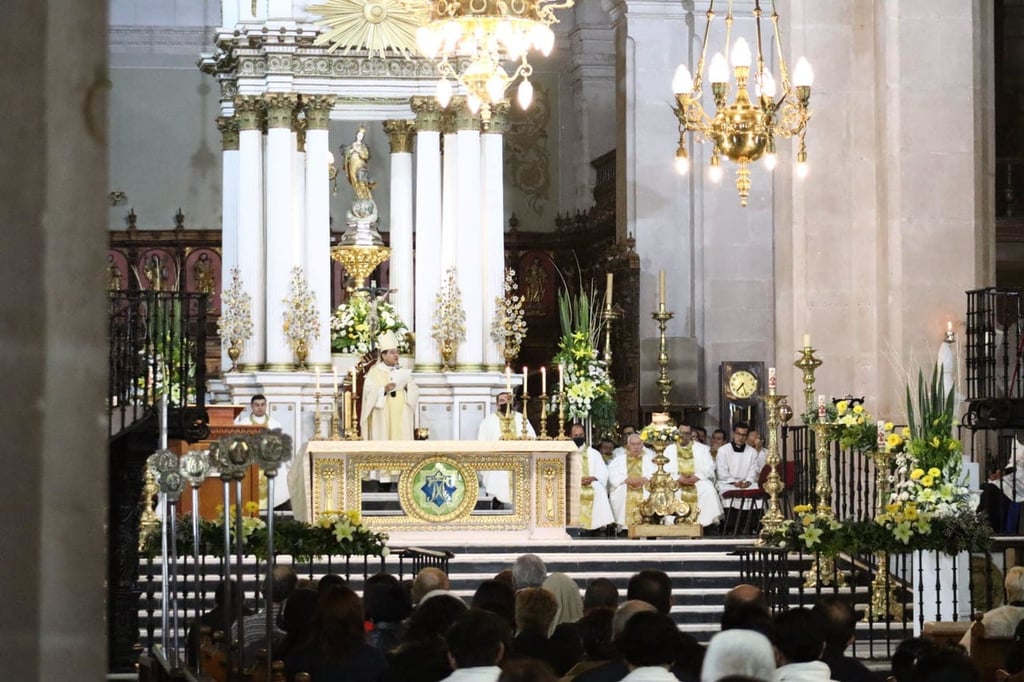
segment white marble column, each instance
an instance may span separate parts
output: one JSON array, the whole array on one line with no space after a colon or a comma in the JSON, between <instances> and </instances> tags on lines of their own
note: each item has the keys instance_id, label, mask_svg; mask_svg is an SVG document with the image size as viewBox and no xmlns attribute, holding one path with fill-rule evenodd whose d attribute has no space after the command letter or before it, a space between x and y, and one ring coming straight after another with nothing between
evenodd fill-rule
<instances>
[{"instance_id":1,"label":"white marble column","mask_svg":"<svg viewBox=\"0 0 1024 682\"><path fill-rule=\"evenodd\" d=\"M435 296L441 281L442 267L441 241L442 197L441 177L442 172L440 132L441 114L435 99L426 97L413 97L411 106L416 114L416 139L415 162L416 166L415 219L415 324L411 326L416 335L415 364L418 369L437 369L440 365L440 354L430 333Z\"/></svg>"},{"instance_id":2,"label":"white marble column","mask_svg":"<svg viewBox=\"0 0 1024 682\"><path fill-rule=\"evenodd\" d=\"M413 172L412 143L415 126L411 120L389 120L384 122L384 129L388 136L391 150L390 186L391 190L390 205L390 288L396 290L391 299L400 318L408 325L412 323L414 312L413 214Z\"/></svg>"},{"instance_id":3,"label":"white marble column","mask_svg":"<svg viewBox=\"0 0 1024 682\"><path fill-rule=\"evenodd\" d=\"M297 246L294 242L293 225L293 174L292 169L295 145L291 132L296 96L290 93L272 93L264 96L267 114L267 186L265 194L266 204L266 296L267 370L291 370L296 359L283 331L283 321L286 308L284 300L290 293L291 269L300 263L296 257Z\"/></svg>"},{"instance_id":4,"label":"white marble column","mask_svg":"<svg viewBox=\"0 0 1024 682\"><path fill-rule=\"evenodd\" d=\"M483 325L483 309L482 228L482 179L480 118L462 104L455 109L454 120L457 140L455 178L457 185L457 202L455 208L455 254L456 276L465 312L465 339L458 349L457 362L460 369L479 371L484 369L483 351L485 332Z\"/></svg>"},{"instance_id":5,"label":"white marble column","mask_svg":"<svg viewBox=\"0 0 1024 682\"><path fill-rule=\"evenodd\" d=\"M234 103L239 126L237 231L238 239L237 245L238 263L243 288L251 297L251 311L253 327L253 336L244 346L238 364L250 370L258 369L266 360L266 302L263 217L263 138L261 121L263 112L262 101L256 97L237 96Z\"/></svg>"},{"instance_id":6,"label":"white marble column","mask_svg":"<svg viewBox=\"0 0 1024 682\"><path fill-rule=\"evenodd\" d=\"M316 301L320 323L320 337L312 343L308 361L310 365L328 365L331 357L330 337L331 293L330 223L329 138L329 117L335 98L331 96L312 96L305 99L306 127L305 152L305 249L304 266L310 288L316 295Z\"/></svg>"},{"instance_id":7,"label":"white marble column","mask_svg":"<svg viewBox=\"0 0 1024 682\"><path fill-rule=\"evenodd\" d=\"M443 112L441 121L442 141L442 204L441 227L441 257L442 273L455 264L456 207L459 187L456 170L458 159L458 136L454 125L453 108L456 104L452 104L449 109Z\"/></svg>"},{"instance_id":8,"label":"white marble column","mask_svg":"<svg viewBox=\"0 0 1024 682\"><path fill-rule=\"evenodd\" d=\"M222 301L224 290L231 286L232 278L232 271L239 263L238 209L239 197L239 133L238 120L233 116L220 116L217 121L218 128L221 134L222 148L222 199L221 276L220 280ZM221 339L221 367L224 372L233 364L227 354L228 343L226 339Z\"/></svg>"},{"instance_id":9,"label":"white marble column","mask_svg":"<svg viewBox=\"0 0 1024 682\"><path fill-rule=\"evenodd\" d=\"M496 343L490 337L495 316L496 299L504 296L504 189L503 166L503 136L508 128L508 104L501 104L494 107L490 128L481 135L482 202L481 218L482 323L485 367L490 370L501 370L504 365L504 358Z\"/></svg>"}]
</instances>

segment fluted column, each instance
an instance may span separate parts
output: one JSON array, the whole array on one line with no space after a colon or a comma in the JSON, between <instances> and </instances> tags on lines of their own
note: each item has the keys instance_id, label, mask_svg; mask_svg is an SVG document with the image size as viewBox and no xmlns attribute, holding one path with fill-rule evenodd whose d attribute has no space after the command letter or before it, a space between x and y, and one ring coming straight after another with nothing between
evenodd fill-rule
<instances>
[{"instance_id":1,"label":"fluted column","mask_svg":"<svg viewBox=\"0 0 1024 682\"><path fill-rule=\"evenodd\" d=\"M484 368L483 353L484 339L483 316L483 286L481 220L482 199L480 118L466 107L463 102L455 111L455 124L457 140L455 177L457 185L457 202L455 208L455 261L458 285L461 292L466 318L466 337L458 352L458 367L477 372Z\"/></svg>"},{"instance_id":2,"label":"fluted column","mask_svg":"<svg viewBox=\"0 0 1024 682\"><path fill-rule=\"evenodd\" d=\"M384 122L384 129L389 138L391 154L390 241L390 288L395 289L392 300L401 319L409 325L413 319L414 309L413 217L413 176L412 143L415 126L410 120L389 120Z\"/></svg>"},{"instance_id":3,"label":"fluted column","mask_svg":"<svg viewBox=\"0 0 1024 682\"><path fill-rule=\"evenodd\" d=\"M290 293L290 269L300 263L292 229L293 205L292 189L293 183L292 167L295 145L292 135L292 120L297 97L290 93L272 93L264 95L267 114L267 186L265 194L266 204L266 282L267 370L291 370L294 364L294 354L285 337L283 330L283 318L286 307L284 300Z\"/></svg>"},{"instance_id":4,"label":"fluted column","mask_svg":"<svg viewBox=\"0 0 1024 682\"><path fill-rule=\"evenodd\" d=\"M439 367L439 355L436 345L430 334L435 295L441 282L441 245L442 195L441 180L442 170L440 134L441 113L435 99L426 97L413 97L412 108L415 113L416 143L415 241L416 245L415 282L415 309L413 330L416 334L415 364L420 369Z\"/></svg>"},{"instance_id":5,"label":"fluted column","mask_svg":"<svg viewBox=\"0 0 1024 682\"><path fill-rule=\"evenodd\" d=\"M305 99L306 126L305 141L305 268L310 288L316 295L318 317L321 323L320 338L312 343L309 361L313 364L326 364L330 362L331 267L330 250L330 183L328 175L330 150L328 129L330 113L335 100L335 96L312 96Z\"/></svg>"},{"instance_id":6,"label":"fluted column","mask_svg":"<svg viewBox=\"0 0 1024 682\"><path fill-rule=\"evenodd\" d=\"M259 368L266 360L266 329L265 246L263 226L263 150L262 127L263 101L257 97L237 96L234 102L239 131L237 210L237 261L244 290L251 295L251 311L253 327L253 337L244 345L239 364L244 368L251 370Z\"/></svg>"},{"instance_id":7,"label":"fluted column","mask_svg":"<svg viewBox=\"0 0 1024 682\"><path fill-rule=\"evenodd\" d=\"M222 150L222 209L221 288L222 300L224 289L230 286L232 279L231 270L239 264L238 243L239 159L239 130L238 119L233 116L222 116L217 118L217 125L221 134ZM221 349L221 367L225 370L231 367L231 361L227 354L227 346L222 338Z\"/></svg>"},{"instance_id":8,"label":"fluted column","mask_svg":"<svg viewBox=\"0 0 1024 682\"><path fill-rule=\"evenodd\" d=\"M481 228L482 320L484 360L487 369L500 370L504 364L504 359L497 346L490 337L495 315L495 299L504 295L504 230L503 135L508 129L508 103L501 103L493 108L490 128L481 135L481 167L482 187Z\"/></svg>"}]
</instances>

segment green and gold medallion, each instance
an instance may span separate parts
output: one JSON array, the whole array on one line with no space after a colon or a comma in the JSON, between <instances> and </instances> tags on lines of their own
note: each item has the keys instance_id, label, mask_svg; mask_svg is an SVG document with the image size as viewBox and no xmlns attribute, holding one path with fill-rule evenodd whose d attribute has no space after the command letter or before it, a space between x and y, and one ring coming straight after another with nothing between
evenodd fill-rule
<instances>
[{"instance_id":1,"label":"green and gold medallion","mask_svg":"<svg viewBox=\"0 0 1024 682\"><path fill-rule=\"evenodd\" d=\"M443 522L460 518L469 514L474 508L478 491L478 486L475 474L468 472L453 459L441 456L431 456L415 464L410 471L403 475L399 487L400 498L403 509L409 514L426 521Z\"/></svg>"}]
</instances>

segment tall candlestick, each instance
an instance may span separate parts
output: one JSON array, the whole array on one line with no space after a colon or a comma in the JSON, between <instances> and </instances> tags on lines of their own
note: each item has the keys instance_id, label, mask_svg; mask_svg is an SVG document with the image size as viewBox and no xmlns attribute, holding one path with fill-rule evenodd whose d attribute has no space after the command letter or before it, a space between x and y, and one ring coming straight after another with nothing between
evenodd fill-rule
<instances>
[{"instance_id":1,"label":"tall candlestick","mask_svg":"<svg viewBox=\"0 0 1024 682\"><path fill-rule=\"evenodd\" d=\"M525 365L523 366L522 377L523 381L522 386L523 384L523 390L524 398L527 394L527 385L528 369Z\"/></svg>"},{"instance_id":2,"label":"tall candlestick","mask_svg":"<svg viewBox=\"0 0 1024 682\"><path fill-rule=\"evenodd\" d=\"M803 348L810 348L810 336L808 333L804 333L803 336Z\"/></svg>"},{"instance_id":3,"label":"tall candlestick","mask_svg":"<svg viewBox=\"0 0 1024 682\"><path fill-rule=\"evenodd\" d=\"M825 399L825 395L819 395L817 407L818 407L818 417L820 422L824 422L827 417L827 413Z\"/></svg>"},{"instance_id":4,"label":"tall candlestick","mask_svg":"<svg viewBox=\"0 0 1024 682\"><path fill-rule=\"evenodd\" d=\"M337 369L333 367L333 384L334 394L337 395L338 393L338 376Z\"/></svg>"},{"instance_id":5,"label":"tall candlestick","mask_svg":"<svg viewBox=\"0 0 1024 682\"><path fill-rule=\"evenodd\" d=\"M512 390L511 387L511 371L509 366L506 366L505 372L506 384L506 392L511 395Z\"/></svg>"},{"instance_id":6,"label":"tall candlestick","mask_svg":"<svg viewBox=\"0 0 1024 682\"><path fill-rule=\"evenodd\" d=\"M606 305L610 303L612 299L613 287L613 273L607 273L606 278L606 294L605 298L606 302Z\"/></svg>"},{"instance_id":7,"label":"tall candlestick","mask_svg":"<svg viewBox=\"0 0 1024 682\"><path fill-rule=\"evenodd\" d=\"M768 387L769 395L775 395L777 388L777 375L775 366L768 369Z\"/></svg>"},{"instance_id":8,"label":"tall candlestick","mask_svg":"<svg viewBox=\"0 0 1024 682\"><path fill-rule=\"evenodd\" d=\"M321 386L320 381L320 369L318 366L316 369L316 393L320 393Z\"/></svg>"},{"instance_id":9,"label":"tall candlestick","mask_svg":"<svg viewBox=\"0 0 1024 682\"><path fill-rule=\"evenodd\" d=\"M543 396L547 394L546 383L546 366L542 365L540 370L541 374L542 388L541 392Z\"/></svg>"},{"instance_id":10,"label":"tall candlestick","mask_svg":"<svg viewBox=\"0 0 1024 682\"><path fill-rule=\"evenodd\" d=\"M664 305L665 301L665 274L662 269L659 273L659 305Z\"/></svg>"},{"instance_id":11,"label":"tall candlestick","mask_svg":"<svg viewBox=\"0 0 1024 682\"><path fill-rule=\"evenodd\" d=\"M559 392L560 394L564 392L564 369L563 364L560 363L558 366L559 374Z\"/></svg>"}]
</instances>

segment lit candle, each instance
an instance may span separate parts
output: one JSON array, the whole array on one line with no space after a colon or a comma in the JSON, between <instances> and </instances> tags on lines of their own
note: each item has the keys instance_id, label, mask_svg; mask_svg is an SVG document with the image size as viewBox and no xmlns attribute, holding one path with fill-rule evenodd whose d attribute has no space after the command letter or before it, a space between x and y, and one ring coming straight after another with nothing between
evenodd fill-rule
<instances>
[{"instance_id":1,"label":"lit candle","mask_svg":"<svg viewBox=\"0 0 1024 682\"><path fill-rule=\"evenodd\" d=\"M606 278L606 305L610 305L612 300L613 286L613 273L607 273Z\"/></svg>"},{"instance_id":2,"label":"lit candle","mask_svg":"<svg viewBox=\"0 0 1024 682\"><path fill-rule=\"evenodd\" d=\"M819 422L823 422L826 420L827 416L825 400L825 395L819 395L817 401L818 399L818 416Z\"/></svg>"},{"instance_id":3,"label":"lit candle","mask_svg":"<svg viewBox=\"0 0 1024 682\"><path fill-rule=\"evenodd\" d=\"M564 392L564 369L563 364L560 363L558 366L559 374L559 392L562 393Z\"/></svg>"},{"instance_id":4,"label":"lit candle","mask_svg":"<svg viewBox=\"0 0 1024 682\"><path fill-rule=\"evenodd\" d=\"M810 348L810 336L808 333L804 333L803 336L803 348Z\"/></svg>"},{"instance_id":5,"label":"lit candle","mask_svg":"<svg viewBox=\"0 0 1024 682\"><path fill-rule=\"evenodd\" d=\"M352 392L356 392L357 378L357 365L354 365L351 370L351 388Z\"/></svg>"},{"instance_id":6,"label":"lit candle","mask_svg":"<svg viewBox=\"0 0 1024 682\"><path fill-rule=\"evenodd\" d=\"M665 274L663 270L659 272L659 305L664 305L665 301Z\"/></svg>"},{"instance_id":7,"label":"lit candle","mask_svg":"<svg viewBox=\"0 0 1024 682\"><path fill-rule=\"evenodd\" d=\"M541 390L542 395L547 395L546 382L546 366L542 365L540 369L541 374L542 386L542 392Z\"/></svg>"},{"instance_id":8,"label":"lit candle","mask_svg":"<svg viewBox=\"0 0 1024 682\"><path fill-rule=\"evenodd\" d=\"M511 395L511 371L509 366L507 365L505 370L506 386L506 392Z\"/></svg>"},{"instance_id":9,"label":"lit candle","mask_svg":"<svg viewBox=\"0 0 1024 682\"><path fill-rule=\"evenodd\" d=\"M320 369L318 366L316 369L316 393L320 393L321 388L320 379Z\"/></svg>"},{"instance_id":10,"label":"lit candle","mask_svg":"<svg viewBox=\"0 0 1024 682\"><path fill-rule=\"evenodd\" d=\"M777 388L777 375L775 366L768 369L768 387L769 395L775 395Z\"/></svg>"},{"instance_id":11,"label":"lit candle","mask_svg":"<svg viewBox=\"0 0 1024 682\"><path fill-rule=\"evenodd\" d=\"M333 368L333 382L334 394L337 395L338 393L338 379L337 368Z\"/></svg>"},{"instance_id":12,"label":"lit candle","mask_svg":"<svg viewBox=\"0 0 1024 682\"><path fill-rule=\"evenodd\" d=\"M346 425L345 429L346 433L354 422L353 405L353 395L351 391L346 391L344 395L343 403L344 407L344 413L342 423Z\"/></svg>"},{"instance_id":13,"label":"lit candle","mask_svg":"<svg viewBox=\"0 0 1024 682\"><path fill-rule=\"evenodd\" d=\"M522 376L523 382L523 393L524 397L528 395L527 390L527 384L528 370L527 366L523 366Z\"/></svg>"},{"instance_id":14,"label":"lit candle","mask_svg":"<svg viewBox=\"0 0 1024 682\"><path fill-rule=\"evenodd\" d=\"M947 335L952 335L953 331L953 325L952 321L947 321Z\"/></svg>"},{"instance_id":15,"label":"lit candle","mask_svg":"<svg viewBox=\"0 0 1024 682\"><path fill-rule=\"evenodd\" d=\"M877 446L880 451L884 451L886 443L885 426L884 420L877 420Z\"/></svg>"}]
</instances>

